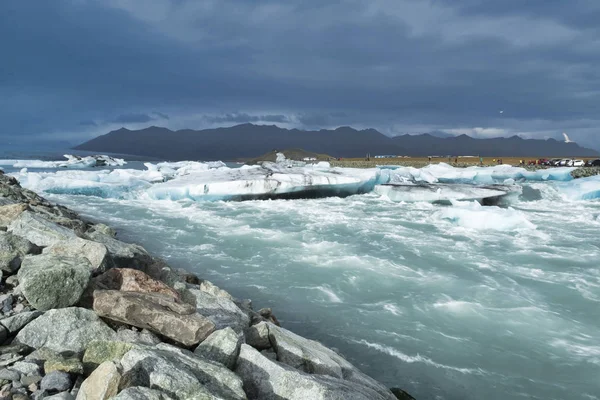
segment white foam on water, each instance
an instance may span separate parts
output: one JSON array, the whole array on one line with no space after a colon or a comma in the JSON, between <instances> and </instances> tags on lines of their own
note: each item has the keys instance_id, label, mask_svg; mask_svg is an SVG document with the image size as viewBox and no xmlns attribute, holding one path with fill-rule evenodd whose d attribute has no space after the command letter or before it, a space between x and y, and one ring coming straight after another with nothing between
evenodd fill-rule
<instances>
[{"instance_id":1,"label":"white foam on water","mask_svg":"<svg viewBox=\"0 0 600 400\"><path fill-rule=\"evenodd\" d=\"M427 357L422 356L418 354L415 356L410 356L394 348L380 344L368 342L367 340L359 340L354 342L364 345L397 358L407 363L424 363L436 368L451 370L464 374L487 375L487 372L479 368L462 368L438 363Z\"/></svg>"}]
</instances>

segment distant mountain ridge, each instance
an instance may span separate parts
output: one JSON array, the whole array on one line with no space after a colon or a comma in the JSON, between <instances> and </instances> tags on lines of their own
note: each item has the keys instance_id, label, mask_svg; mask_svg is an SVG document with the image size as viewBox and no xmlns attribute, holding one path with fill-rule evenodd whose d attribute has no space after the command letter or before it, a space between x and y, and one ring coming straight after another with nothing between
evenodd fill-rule
<instances>
[{"instance_id":1,"label":"distant mountain ridge","mask_svg":"<svg viewBox=\"0 0 600 400\"><path fill-rule=\"evenodd\" d=\"M380 155L398 155L417 156L440 155L463 155L532 157L536 156L555 157L573 157L598 156L598 151L582 147L575 143L567 143L551 139L545 140L525 139L515 136L508 138L477 139L464 135L444 138L427 134L389 137L373 129L357 130L350 127L341 127L334 130L307 131L280 128L274 125L241 124L233 127L199 130L184 129L176 131L154 126L139 130L119 129L93 139L74 148L78 150L127 154L174 160L236 160L255 157L273 150L296 148L312 152L347 158L364 157L368 152L371 156Z\"/></svg>"}]
</instances>

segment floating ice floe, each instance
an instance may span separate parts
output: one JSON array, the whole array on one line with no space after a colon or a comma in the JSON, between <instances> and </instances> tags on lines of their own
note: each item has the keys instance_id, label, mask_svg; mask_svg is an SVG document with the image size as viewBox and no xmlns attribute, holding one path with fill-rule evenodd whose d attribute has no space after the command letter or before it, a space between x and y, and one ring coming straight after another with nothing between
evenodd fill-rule
<instances>
[{"instance_id":1,"label":"floating ice floe","mask_svg":"<svg viewBox=\"0 0 600 400\"><path fill-rule=\"evenodd\" d=\"M590 176L592 177L581 178L568 182L564 182L556 183L555 187L562 195L571 200L587 200L600 199L600 176Z\"/></svg>"},{"instance_id":2,"label":"floating ice floe","mask_svg":"<svg viewBox=\"0 0 600 400\"><path fill-rule=\"evenodd\" d=\"M524 168L507 165L500 165L492 167L480 167L476 166L464 168L456 168L444 163L432 164L420 169L409 167L398 167L392 170L393 175L407 177L414 181L423 181L428 182L484 184L503 183L507 180L518 181L568 181L573 180L571 172L577 168L565 167L542 169L534 171L529 171Z\"/></svg>"},{"instance_id":3,"label":"floating ice floe","mask_svg":"<svg viewBox=\"0 0 600 400\"><path fill-rule=\"evenodd\" d=\"M74 155L63 155L68 160L64 161L53 161L31 160L0 160L0 165L9 165L15 168L36 168L40 169L61 168L84 168L91 167L114 166L123 166L127 162L123 159L115 158L105 155L86 156L82 157Z\"/></svg>"},{"instance_id":4,"label":"floating ice floe","mask_svg":"<svg viewBox=\"0 0 600 400\"><path fill-rule=\"evenodd\" d=\"M512 231L526 229L534 229L537 227L527 219L524 213L518 210L511 208L502 208L494 206L490 207L484 207L477 202L453 202L453 207L445 208L435 214L435 217L450 222L454 225L464 228L479 230L508 231Z\"/></svg>"},{"instance_id":5,"label":"floating ice floe","mask_svg":"<svg viewBox=\"0 0 600 400\"><path fill-rule=\"evenodd\" d=\"M453 201L477 201L482 204L487 205L494 205L509 197L515 196L521 193L521 187L517 185L497 185L481 186L466 184L426 183L411 184L409 183L403 183L399 184L394 184L376 185L374 189L375 193L388 197L390 200L398 202L429 202L450 204Z\"/></svg>"},{"instance_id":6,"label":"floating ice floe","mask_svg":"<svg viewBox=\"0 0 600 400\"><path fill-rule=\"evenodd\" d=\"M176 173L175 179L154 185L147 191L147 195L155 199L227 200L311 198L334 196L345 196L370 192L376 184L388 182L390 176L377 169L365 169L331 168L328 162L301 166L281 161L277 163L266 162L261 165L238 168L190 169L186 174Z\"/></svg>"},{"instance_id":7,"label":"floating ice floe","mask_svg":"<svg viewBox=\"0 0 600 400\"><path fill-rule=\"evenodd\" d=\"M454 168L445 164L438 164L419 169L409 167L360 169L331 167L327 162L312 164L287 160L279 155L277 162L266 162L261 165L245 165L239 168L231 168L220 162L166 162L145 164L146 170L128 169L43 172L29 172L24 170L14 175L28 188L49 193L90 195L119 198L141 198L179 200L229 200L310 198L336 196L342 197L374 191L395 201L413 201L446 202L456 200L477 200L484 204L494 204L497 200L519 191L522 186L517 184L527 181L571 180L570 168L560 168L531 172L518 168L507 166L488 168ZM571 198L594 198L598 181L587 178L569 182L559 182ZM71 158L67 160L67 166L97 165L98 162L119 163L123 160L96 157L86 158ZM23 162L19 165L31 165L39 167L35 162Z\"/></svg>"}]
</instances>

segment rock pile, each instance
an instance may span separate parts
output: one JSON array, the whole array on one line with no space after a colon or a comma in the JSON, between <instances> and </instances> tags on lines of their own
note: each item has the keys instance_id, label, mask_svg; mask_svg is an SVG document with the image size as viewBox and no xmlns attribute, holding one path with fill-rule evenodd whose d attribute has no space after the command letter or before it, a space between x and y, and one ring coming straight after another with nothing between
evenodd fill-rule
<instances>
[{"instance_id":1,"label":"rock pile","mask_svg":"<svg viewBox=\"0 0 600 400\"><path fill-rule=\"evenodd\" d=\"M185 271L172 270L165 262L150 255L142 247L119 241L110 227L83 220L71 211L48 202L34 193L20 187L17 181L0 173L0 399L122 399L348 399L367 400L412 398L401 391L389 389L362 373L337 353L319 343L299 336L281 327L270 309L254 311L249 300L239 301L222 289Z\"/></svg>"}]
</instances>

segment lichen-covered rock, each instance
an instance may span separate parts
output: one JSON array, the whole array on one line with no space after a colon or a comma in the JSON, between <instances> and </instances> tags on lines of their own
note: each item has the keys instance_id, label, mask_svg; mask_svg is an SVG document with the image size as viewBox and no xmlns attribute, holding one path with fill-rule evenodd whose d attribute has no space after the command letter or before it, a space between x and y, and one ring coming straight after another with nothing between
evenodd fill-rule
<instances>
[{"instance_id":1,"label":"lichen-covered rock","mask_svg":"<svg viewBox=\"0 0 600 400\"><path fill-rule=\"evenodd\" d=\"M177 300L179 299L179 293L164 283L153 278L141 271L128 268L114 268L93 279L95 283L110 290L115 290L146 293L156 293L171 297Z\"/></svg>"},{"instance_id":2,"label":"lichen-covered rock","mask_svg":"<svg viewBox=\"0 0 600 400\"><path fill-rule=\"evenodd\" d=\"M223 365L197 357L193 353L166 345L160 345L155 349L132 349L122 358L123 374L122 388L144 386L163 391L176 399L200 398L241 399L246 399L241 379Z\"/></svg>"},{"instance_id":3,"label":"lichen-covered rock","mask_svg":"<svg viewBox=\"0 0 600 400\"><path fill-rule=\"evenodd\" d=\"M78 358L72 357L65 358L60 355L55 355L55 356L47 358L44 363L44 370L46 374L55 371L61 371L74 374L83 374L84 370L82 362Z\"/></svg>"},{"instance_id":4,"label":"lichen-covered rock","mask_svg":"<svg viewBox=\"0 0 600 400\"><path fill-rule=\"evenodd\" d=\"M84 257L89 261L92 274L95 275L104 272L110 265L110 258L106 246L100 243L80 238L76 238L57 242L43 250L43 254L53 255L59 257Z\"/></svg>"},{"instance_id":5,"label":"lichen-covered rock","mask_svg":"<svg viewBox=\"0 0 600 400\"><path fill-rule=\"evenodd\" d=\"M88 378L84 380L78 392L76 400L106 400L111 398L117 394L121 377L117 364L111 361L106 361L101 364L92 372Z\"/></svg>"},{"instance_id":6,"label":"lichen-covered rock","mask_svg":"<svg viewBox=\"0 0 600 400\"><path fill-rule=\"evenodd\" d=\"M112 290L96 290L94 294L94 310L99 316L138 327L147 329L169 338L186 346L192 346L204 340L215 328L214 324L209 320L195 313L193 307L183 303L179 303L170 298L158 294L116 291Z\"/></svg>"},{"instance_id":7,"label":"lichen-covered rock","mask_svg":"<svg viewBox=\"0 0 600 400\"><path fill-rule=\"evenodd\" d=\"M122 391L116 396L111 400L172 400L172 398L166 394L158 390L152 389L145 387L140 386L138 387L133 387L127 388Z\"/></svg>"},{"instance_id":8,"label":"lichen-covered rock","mask_svg":"<svg viewBox=\"0 0 600 400\"><path fill-rule=\"evenodd\" d=\"M61 257L45 254L41 255L26 257L23 261L18 274L21 289L24 296L32 306L39 310L45 310L68 307L77 303L87 286L91 276L91 267L89 261L82 257Z\"/></svg>"},{"instance_id":9,"label":"lichen-covered rock","mask_svg":"<svg viewBox=\"0 0 600 400\"><path fill-rule=\"evenodd\" d=\"M227 297L223 296L216 296L202 290L196 289L189 289L189 291L195 298L196 311L210 320L214 323L217 329L223 329L230 326L236 332L241 333L249 326L250 322L249 316L237 306L234 301Z\"/></svg>"},{"instance_id":10,"label":"lichen-covered rock","mask_svg":"<svg viewBox=\"0 0 600 400\"><path fill-rule=\"evenodd\" d=\"M249 399L272 400L302 400L306 399L317 400L395 400L393 394L389 391L381 393L369 387L353 382L325 375L312 375L297 370L287 365L268 359L251 346L242 344L235 372L243 379L244 389Z\"/></svg>"},{"instance_id":11,"label":"lichen-covered rock","mask_svg":"<svg viewBox=\"0 0 600 400\"><path fill-rule=\"evenodd\" d=\"M8 231L14 234L25 238L37 246L50 246L60 241L74 239L77 237L73 231L41 217L30 211L23 211L8 227Z\"/></svg>"},{"instance_id":12,"label":"lichen-covered rock","mask_svg":"<svg viewBox=\"0 0 600 400\"><path fill-rule=\"evenodd\" d=\"M23 312L7 318L0 320L0 325L4 327L11 334L15 334L30 322L43 314L43 312L39 311L33 311L29 312Z\"/></svg>"},{"instance_id":13,"label":"lichen-covered rock","mask_svg":"<svg viewBox=\"0 0 600 400\"><path fill-rule=\"evenodd\" d=\"M94 340L112 340L116 333L110 328L92 311L81 308L73 307L61 309L50 310L27 325L17 335L14 341L37 349L45 347L60 353L68 351L79 353L83 352L90 342Z\"/></svg>"},{"instance_id":14,"label":"lichen-covered rock","mask_svg":"<svg viewBox=\"0 0 600 400\"><path fill-rule=\"evenodd\" d=\"M213 361L218 362L224 365L229 369L233 369L236 363L242 341L242 337L231 328L228 327L214 332L205 339L196 349L193 353Z\"/></svg>"},{"instance_id":15,"label":"lichen-covered rock","mask_svg":"<svg viewBox=\"0 0 600 400\"><path fill-rule=\"evenodd\" d=\"M101 364L107 361L118 361L129 351L135 346L133 344L119 341L96 340L89 343L85 351L83 358L83 362L86 370L93 370Z\"/></svg>"}]
</instances>

